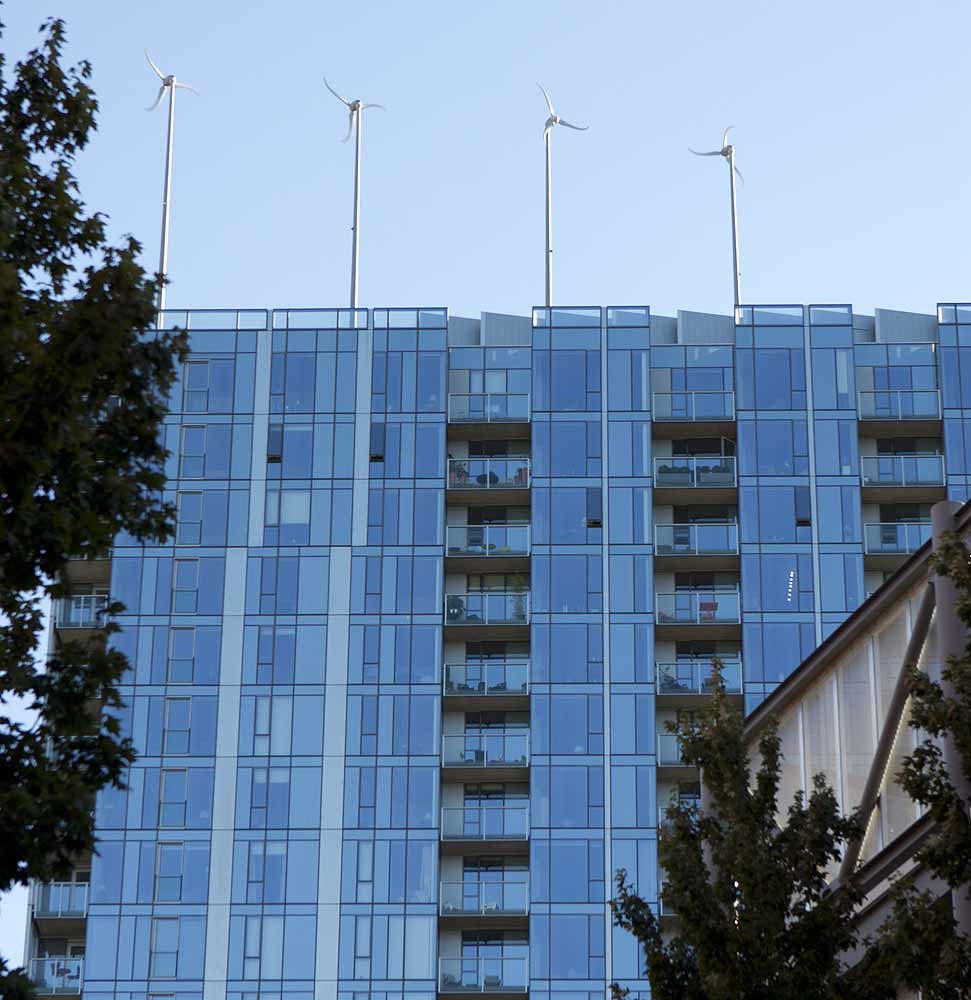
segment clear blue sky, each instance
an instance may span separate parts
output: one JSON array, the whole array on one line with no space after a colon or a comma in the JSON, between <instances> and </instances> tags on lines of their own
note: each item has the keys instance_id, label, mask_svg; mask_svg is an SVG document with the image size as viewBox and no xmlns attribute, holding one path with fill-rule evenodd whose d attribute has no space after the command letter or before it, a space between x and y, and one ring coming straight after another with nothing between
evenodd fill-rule
<instances>
[{"instance_id":1,"label":"clear blue sky","mask_svg":"<svg viewBox=\"0 0 971 1000\"><path fill-rule=\"evenodd\" d=\"M4 5L4 51L12 58L34 43L37 24L50 13L67 19L72 57L90 59L101 107L100 129L78 167L88 205L109 214L114 237L131 232L145 244L147 268L156 267L165 125L164 111L147 114L157 83L141 52L148 46L159 65L200 89L201 97L179 93L169 290L170 307L314 307L346 304L353 147L341 144L346 116L320 82L325 71L341 92L388 105L366 116L361 298L363 305L444 305L465 316L484 310L524 312L543 297L543 100L535 81L543 81L564 118L591 126L585 134L559 129L554 138L556 301L562 304L647 303L660 314L683 308L726 312L732 297L726 166L719 160L693 158L686 149L717 147L724 126L732 123L744 185L740 191L743 298L750 302L850 301L861 313L878 306L930 312L938 300L971 300L969 125L971 6L960 0L815 0L811 3L495 0L490 3L254 0L31 0ZM21 897L0 903L0 953L18 959L24 934Z\"/></svg>"},{"instance_id":2,"label":"clear blue sky","mask_svg":"<svg viewBox=\"0 0 971 1000\"><path fill-rule=\"evenodd\" d=\"M342 92L388 105L365 117L361 295L362 305L448 305L456 314L526 310L543 297L543 101L535 83L542 80L564 118L591 126L585 134L559 129L554 137L555 300L561 304L647 303L663 314L680 307L724 312L732 296L726 165L692 157L686 147L717 148L723 126L731 124L745 183L740 192L743 298L749 302L851 301L860 312L875 306L930 311L938 300L971 299L967 232L971 209L968 179L971 6L961 2L681 2L397 2L170 0L160 4L100 0L34 0L4 7L7 53L23 52L44 13L67 18L73 55L91 59L101 107L100 130L79 168L88 204L110 214L114 234L133 233L145 244L147 267L156 267L165 115L145 112L157 89L141 50L200 90L202 97L179 93L176 139L169 306L343 306L347 295L353 147L341 144L346 116L321 84L324 71Z\"/></svg>"}]
</instances>

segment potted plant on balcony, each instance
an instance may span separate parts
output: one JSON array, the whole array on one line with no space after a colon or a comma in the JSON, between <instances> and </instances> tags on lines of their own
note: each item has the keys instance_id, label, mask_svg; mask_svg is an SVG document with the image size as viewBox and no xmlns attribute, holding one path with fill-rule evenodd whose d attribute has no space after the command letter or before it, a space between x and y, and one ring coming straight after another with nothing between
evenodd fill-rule
<instances>
[{"instance_id":1,"label":"potted plant on balcony","mask_svg":"<svg viewBox=\"0 0 971 1000\"><path fill-rule=\"evenodd\" d=\"M692 473L689 466L680 464L669 464L665 463L656 467L656 485L671 486L690 486L692 481Z\"/></svg>"},{"instance_id":2,"label":"potted plant on balcony","mask_svg":"<svg viewBox=\"0 0 971 1000\"><path fill-rule=\"evenodd\" d=\"M512 576L510 580L510 587L513 594L512 610L513 614L513 620L517 622L525 622L526 618L526 598L525 594L526 590L525 581L522 575L518 573Z\"/></svg>"},{"instance_id":3,"label":"potted plant on balcony","mask_svg":"<svg viewBox=\"0 0 971 1000\"><path fill-rule=\"evenodd\" d=\"M455 486L465 486L468 482L468 470L467 463L463 460L454 460L450 466L450 483Z\"/></svg>"}]
</instances>

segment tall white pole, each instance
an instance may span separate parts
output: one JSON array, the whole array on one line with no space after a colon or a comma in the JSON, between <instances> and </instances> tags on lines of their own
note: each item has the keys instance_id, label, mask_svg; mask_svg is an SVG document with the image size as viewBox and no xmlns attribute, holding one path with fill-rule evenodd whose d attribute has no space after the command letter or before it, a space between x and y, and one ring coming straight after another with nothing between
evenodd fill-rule
<instances>
[{"instance_id":1,"label":"tall white pole","mask_svg":"<svg viewBox=\"0 0 971 1000\"><path fill-rule=\"evenodd\" d=\"M546 193L545 216L546 228L545 283L546 307L551 308L553 303L552 216L551 189L551 143L552 129L547 128L545 138L546 168Z\"/></svg>"},{"instance_id":2,"label":"tall white pole","mask_svg":"<svg viewBox=\"0 0 971 1000\"><path fill-rule=\"evenodd\" d=\"M165 307L165 297L167 270L169 230L169 207L170 203L173 153L175 100L176 82L174 76L168 84L169 94L169 108L162 213L161 241L159 259L159 283L157 301L157 308L160 313Z\"/></svg>"},{"instance_id":3,"label":"tall white pole","mask_svg":"<svg viewBox=\"0 0 971 1000\"><path fill-rule=\"evenodd\" d=\"M740 287L741 283L739 245L737 215L736 184L736 175L734 157L734 147L730 145L728 158L730 178L731 204L731 215L733 250L733 266L734 304L736 308L740 305L741 297Z\"/></svg>"},{"instance_id":4,"label":"tall white pole","mask_svg":"<svg viewBox=\"0 0 971 1000\"><path fill-rule=\"evenodd\" d=\"M360 171L362 140L362 109L358 108L354 113L355 119L355 154L353 206L351 277L350 298L350 307L356 309L358 306L359 243L360 213Z\"/></svg>"}]
</instances>

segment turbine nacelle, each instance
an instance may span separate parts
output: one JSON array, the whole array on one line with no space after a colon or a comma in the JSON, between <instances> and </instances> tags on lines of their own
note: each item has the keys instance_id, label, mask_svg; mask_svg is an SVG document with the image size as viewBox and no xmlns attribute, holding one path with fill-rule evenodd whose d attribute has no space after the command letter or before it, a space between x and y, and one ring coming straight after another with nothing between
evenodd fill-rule
<instances>
[{"instance_id":1,"label":"turbine nacelle","mask_svg":"<svg viewBox=\"0 0 971 1000\"><path fill-rule=\"evenodd\" d=\"M689 151L698 156L721 156L733 167L735 175L741 180L743 180L741 173L734 165L734 159L735 147L728 142L728 134L733 126L724 128L721 148L717 150L707 151L697 151L689 147Z\"/></svg>"},{"instance_id":2,"label":"turbine nacelle","mask_svg":"<svg viewBox=\"0 0 971 1000\"><path fill-rule=\"evenodd\" d=\"M170 89L186 89L198 95L198 92L192 87L182 82L178 81L174 74L164 74L153 61L146 50L145 55L149 64L158 77L161 82L160 88L154 103L145 110L151 111L158 107L165 94L166 90Z\"/></svg>"},{"instance_id":3,"label":"turbine nacelle","mask_svg":"<svg viewBox=\"0 0 971 1000\"><path fill-rule=\"evenodd\" d=\"M324 77L325 86L348 110L348 130L346 135L342 141L346 143L349 139L353 130L355 121L355 115L362 113L366 108L373 108L381 110L388 110L382 105L371 102L365 102L360 99L349 100L335 90Z\"/></svg>"},{"instance_id":4,"label":"turbine nacelle","mask_svg":"<svg viewBox=\"0 0 971 1000\"><path fill-rule=\"evenodd\" d=\"M570 123L555 113L551 100L548 94L541 84L538 85L544 96L549 110L549 116L544 127L544 140L548 138L552 130L555 126L560 125L576 130L587 130L588 126L579 126Z\"/></svg>"}]
</instances>

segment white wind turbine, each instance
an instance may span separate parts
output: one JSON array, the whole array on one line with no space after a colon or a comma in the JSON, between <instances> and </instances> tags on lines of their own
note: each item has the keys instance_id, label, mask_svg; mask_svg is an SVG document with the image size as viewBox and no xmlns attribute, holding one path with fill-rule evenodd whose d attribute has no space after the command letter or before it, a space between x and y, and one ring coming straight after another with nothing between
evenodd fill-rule
<instances>
[{"instance_id":1,"label":"white wind turbine","mask_svg":"<svg viewBox=\"0 0 971 1000\"><path fill-rule=\"evenodd\" d=\"M347 107L349 117L347 134L342 141L347 142L353 129L355 132L355 151L352 238L352 250L350 300L350 308L357 308L358 304L359 242L360 208L360 173L362 138L362 123L363 111L367 108L386 110L382 104L366 103L359 99L349 100L332 88L325 77L324 82L327 89Z\"/></svg>"},{"instance_id":2,"label":"white wind turbine","mask_svg":"<svg viewBox=\"0 0 971 1000\"><path fill-rule=\"evenodd\" d=\"M549 115L544 128L544 139L546 155L546 254L545 258L546 266L546 308L552 308L552 214L551 191L551 139L552 131L555 126L560 125L576 130L587 130L588 126L577 126L566 121L555 113L550 97L542 85L538 84L545 98L549 111Z\"/></svg>"},{"instance_id":3,"label":"white wind turbine","mask_svg":"<svg viewBox=\"0 0 971 1000\"><path fill-rule=\"evenodd\" d=\"M168 89L169 93L169 107L162 212L162 226L158 273L159 283L157 298L157 308L160 313L165 308L165 289L168 266L169 209L170 205L173 149L175 100L176 89L185 89L198 94L191 86L177 80L174 74L164 74L145 51L146 59L162 83L155 101L147 110L151 111L158 107Z\"/></svg>"},{"instance_id":4,"label":"white wind turbine","mask_svg":"<svg viewBox=\"0 0 971 1000\"><path fill-rule=\"evenodd\" d=\"M735 147L728 142L728 134L732 126L724 129L721 149L712 151L701 152L688 148L694 155L703 156L721 156L727 161L729 168L730 183L732 239L734 272L733 271L734 291L734 302L736 309L740 303L740 261L737 216L736 187L735 178L743 179L735 164Z\"/></svg>"}]
</instances>

